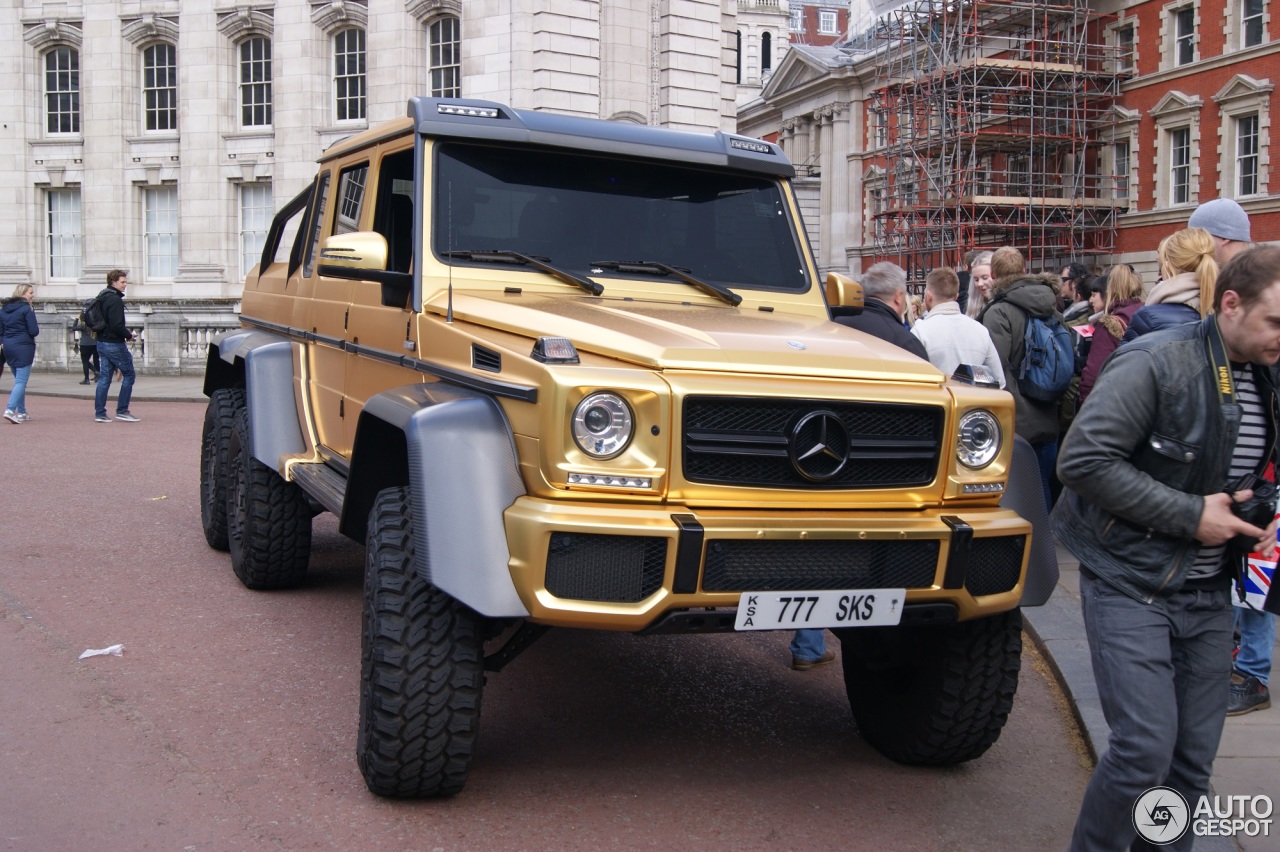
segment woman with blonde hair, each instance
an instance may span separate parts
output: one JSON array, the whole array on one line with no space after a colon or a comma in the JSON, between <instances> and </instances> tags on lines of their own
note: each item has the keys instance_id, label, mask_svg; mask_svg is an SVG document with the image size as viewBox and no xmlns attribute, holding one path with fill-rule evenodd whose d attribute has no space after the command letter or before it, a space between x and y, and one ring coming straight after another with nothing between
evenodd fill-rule
<instances>
[{"instance_id":1,"label":"woman with blonde hair","mask_svg":"<svg viewBox=\"0 0 1280 852\"><path fill-rule=\"evenodd\" d=\"M965 313L968 317L977 319L991 299L990 287L992 282L991 268L992 251L983 251L975 257L970 267L970 278L969 291Z\"/></svg>"},{"instance_id":2,"label":"woman with blonde hair","mask_svg":"<svg viewBox=\"0 0 1280 852\"><path fill-rule=\"evenodd\" d=\"M4 419L14 424L20 424L30 419L25 406L25 392L35 353L35 338L39 333L39 327L31 304L35 288L30 284L18 284L11 298L5 299L0 307L0 343L3 347L5 361L14 373L14 383L3 414Z\"/></svg>"},{"instance_id":3,"label":"woman with blonde hair","mask_svg":"<svg viewBox=\"0 0 1280 852\"><path fill-rule=\"evenodd\" d=\"M1218 274L1218 266L1214 258L1215 242L1209 231L1199 228L1186 228L1167 236L1158 246L1161 280L1148 295L1145 306L1135 313L1123 339L1128 341L1148 332L1199 320L1212 311L1213 296Z\"/></svg>"},{"instance_id":4,"label":"woman with blonde hair","mask_svg":"<svg viewBox=\"0 0 1280 852\"><path fill-rule=\"evenodd\" d=\"M1088 357L1082 372L1079 388L1079 405L1083 405L1105 361L1119 345L1135 316L1143 306L1143 282L1129 266L1121 264L1112 267L1108 275L1103 304L1103 313L1096 322Z\"/></svg>"}]
</instances>

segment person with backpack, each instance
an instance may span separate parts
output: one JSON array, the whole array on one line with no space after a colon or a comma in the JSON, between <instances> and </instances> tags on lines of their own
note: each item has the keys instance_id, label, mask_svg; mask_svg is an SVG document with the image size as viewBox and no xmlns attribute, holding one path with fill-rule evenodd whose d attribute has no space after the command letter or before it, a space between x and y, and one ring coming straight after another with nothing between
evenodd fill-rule
<instances>
[{"instance_id":1,"label":"person with backpack","mask_svg":"<svg viewBox=\"0 0 1280 852\"><path fill-rule=\"evenodd\" d=\"M1059 419L1058 403L1074 375L1074 348L1070 331L1063 325L1057 309L1059 279L1053 275L1033 275L1026 272L1025 259L1017 249L1007 246L996 250L991 259L991 299L979 318L989 332L999 355L1006 380L1006 388L1014 397L1016 410L1015 431L1031 444L1038 458L1046 509L1052 509L1051 483L1057 456ZM1028 347L1028 336L1036 338Z\"/></svg>"},{"instance_id":2,"label":"person with backpack","mask_svg":"<svg viewBox=\"0 0 1280 852\"><path fill-rule=\"evenodd\" d=\"M107 286L84 312L87 325L96 332L100 371L95 397L95 422L110 423L106 408L114 370L120 370L122 382L117 402L115 419L127 422L138 422L139 418L130 413L129 405L135 380L135 374L132 357L127 345L135 337L125 324L124 295L128 282L126 272L115 268L107 273Z\"/></svg>"},{"instance_id":3,"label":"person with backpack","mask_svg":"<svg viewBox=\"0 0 1280 852\"><path fill-rule=\"evenodd\" d=\"M35 338L39 333L39 326L31 305L34 294L34 286L30 284L18 284L10 298L4 300L0 312L0 343L3 347L5 359L14 374L14 384L3 413L3 418L13 424L20 424L30 419L25 406L25 393L35 354Z\"/></svg>"},{"instance_id":4,"label":"person with backpack","mask_svg":"<svg viewBox=\"0 0 1280 852\"><path fill-rule=\"evenodd\" d=\"M100 370L97 348L96 335L86 322L85 313L95 300L87 300L82 306L82 310L73 323L72 332L77 335L76 344L81 358L84 378L80 383L82 386L97 382Z\"/></svg>"}]
</instances>

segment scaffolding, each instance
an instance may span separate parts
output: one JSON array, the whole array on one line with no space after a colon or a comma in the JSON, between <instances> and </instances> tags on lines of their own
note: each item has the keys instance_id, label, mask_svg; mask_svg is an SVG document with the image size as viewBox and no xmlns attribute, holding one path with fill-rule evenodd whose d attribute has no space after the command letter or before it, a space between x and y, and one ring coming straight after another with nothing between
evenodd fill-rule
<instances>
[{"instance_id":1,"label":"scaffolding","mask_svg":"<svg viewBox=\"0 0 1280 852\"><path fill-rule=\"evenodd\" d=\"M1114 250L1116 215L1128 206L1123 178L1103 174L1101 150L1123 76L1117 72L1116 47L1106 44L1104 18L1088 9L1087 0L978 0L915 0L880 18L876 33L883 44L868 113L877 148L883 153L878 172L867 177L872 235L877 257L896 260L918 282L932 267L957 265L965 251L1010 245L1020 249L1034 270L1054 269L1074 260L1097 266Z\"/></svg>"}]
</instances>

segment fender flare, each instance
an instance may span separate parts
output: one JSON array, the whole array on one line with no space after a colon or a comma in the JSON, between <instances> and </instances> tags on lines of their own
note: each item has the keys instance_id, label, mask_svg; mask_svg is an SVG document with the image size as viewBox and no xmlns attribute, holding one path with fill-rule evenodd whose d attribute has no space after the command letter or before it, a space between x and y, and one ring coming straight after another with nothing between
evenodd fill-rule
<instances>
[{"instance_id":1,"label":"fender flare","mask_svg":"<svg viewBox=\"0 0 1280 852\"><path fill-rule=\"evenodd\" d=\"M486 617L521 618L529 615L511 579L504 513L524 493L512 431L504 412L492 397L457 386L439 382L404 386L379 393L366 402L358 423L339 531L358 542L366 540L368 511L381 489L407 484L411 492L417 569L422 578Z\"/></svg>"},{"instance_id":2,"label":"fender flare","mask_svg":"<svg viewBox=\"0 0 1280 852\"><path fill-rule=\"evenodd\" d=\"M1045 506L1038 459L1032 446L1022 436L1015 436L1007 487L1000 501L1000 505L1016 512L1033 525L1033 532L1028 564L1020 606L1039 606L1045 603L1057 585L1059 573L1054 537L1047 510Z\"/></svg>"},{"instance_id":3,"label":"fender flare","mask_svg":"<svg viewBox=\"0 0 1280 852\"><path fill-rule=\"evenodd\" d=\"M281 471L283 458L307 453L294 390L293 344L285 338L258 330L241 330L219 337L210 346L203 390L208 396L221 387L245 386L250 432L250 444L253 457L274 470Z\"/></svg>"}]
</instances>

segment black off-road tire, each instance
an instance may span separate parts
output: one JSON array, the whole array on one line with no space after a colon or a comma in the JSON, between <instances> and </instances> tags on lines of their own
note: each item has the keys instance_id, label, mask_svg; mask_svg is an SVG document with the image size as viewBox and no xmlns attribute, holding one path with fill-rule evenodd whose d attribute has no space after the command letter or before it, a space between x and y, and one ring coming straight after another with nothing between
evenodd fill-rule
<instances>
[{"instance_id":1,"label":"black off-road tire","mask_svg":"<svg viewBox=\"0 0 1280 852\"><path fill-rule=\"evenodd\" d=\"M250 455L249 431L247 409L241 408L235 415L228 445L227 520L228 541L233 571L247 588L263 590L290 588L299 585L305 577L310 556L312 510L304 492Z\"/></svg>"},{"instance_id":2,"label":"black off-road tire","mask_svg":"<svg viewBox=\"0 0 1280 852\"><path fill-rule=\"evenodd\" d=\"M998 739L1012 706L1020 670L1022 618L1019 609L1003 614L937 628L866 628L837 631L842 641L842 660L850 706L862 736L879 752L897 762L915 765L952 765L980 757Z\"/></svg>"},{"instance_id":3,"label":"black off-road tire","mask_svg":"<svg viewBox=\"0 0 1280 852\"><path fill-rule=\"evenodd\" d=\"M409 492L405 487L382 490L370 511L367 530L358 763L369 791L385 797L443 797L459 793L466 780L477 741L483 684L483 638L486 619L421 578L416 571Z\"/></svg>"},{"instance_id":4,"label":"black off-road tire","mask_svg":"<svg viewBox=\"0 0 1280 852\"><path fill-rule=\"evenodd\" d=\"M200 468L200 498L202 526L207 543L214 549L225 551L229 549L227 527L227 483L229 476L229 444L235 416L245 405L243 388L223 388L212 393L206 408L202 434Z\"/></svg>"}]
</instances>

